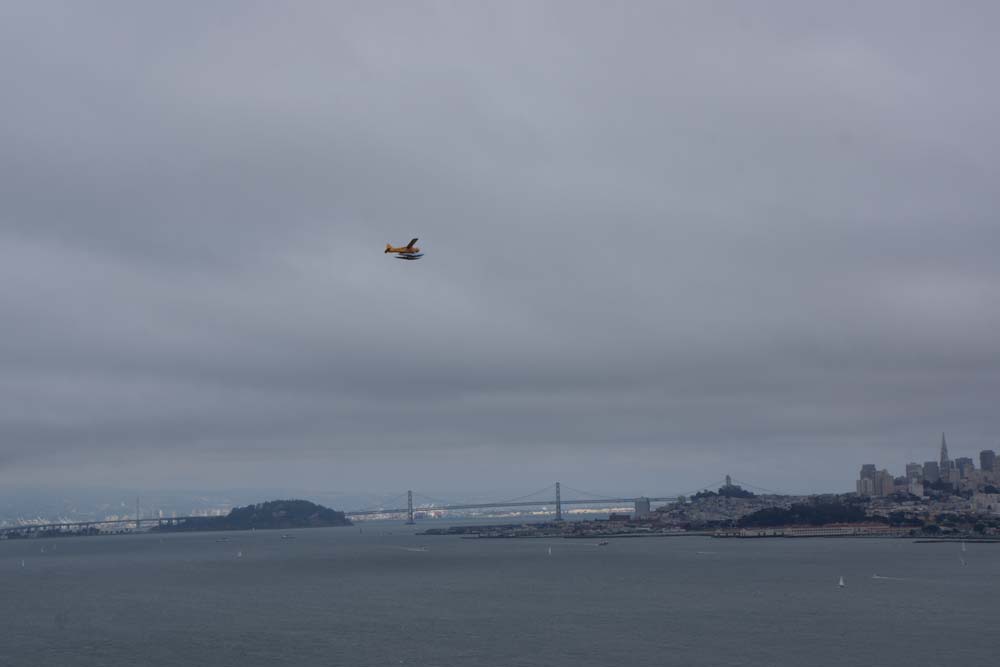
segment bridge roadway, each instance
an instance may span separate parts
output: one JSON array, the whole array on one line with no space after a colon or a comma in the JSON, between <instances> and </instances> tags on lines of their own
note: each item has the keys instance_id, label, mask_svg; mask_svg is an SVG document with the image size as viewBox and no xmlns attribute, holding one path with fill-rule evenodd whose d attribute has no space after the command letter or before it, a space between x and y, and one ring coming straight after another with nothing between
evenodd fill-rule
<instances>
[{"instance_id":1,"label":"bridge roadway","mask_svg":"<svg viewBox=\"0 0 1000 667\"><path fill-rule=\"evenodd\" d=\"M0 534L8 533L31 532L50 530L62 530L75 528L79 529L109 525L118 525L138 528L142 524L153 524L168 525L181 522L190 519L206 517L184 516L182 517L171 517L157 518L104 520L39 524L26 524L0 527Z\"/></svg>"},{"instance_id":2,"label":"bridge roadway","mask_svg":"<svg viewBox=\"0 0 1000 667\"><path fill-rule=\"evenodd\" d=\"M556 500L489 503L457 504L451 505L413 507L412 512L425 512L451 510L522 507L532 507L554 505L587 505L634 504L640 500L647 500L651 502L674 502L677 497L649 497L643 498L574 499L555 501ZM407 514L411 508L393 508L389 509L375 509L352 511L345 511L345 515L349 517L356 517L385 514Z\"/></svg>"}]
</instances>

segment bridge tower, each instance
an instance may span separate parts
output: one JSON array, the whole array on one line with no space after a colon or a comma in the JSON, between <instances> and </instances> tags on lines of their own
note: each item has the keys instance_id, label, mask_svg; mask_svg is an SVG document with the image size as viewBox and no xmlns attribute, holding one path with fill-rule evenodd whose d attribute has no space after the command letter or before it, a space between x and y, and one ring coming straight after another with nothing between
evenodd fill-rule
<instances>
[{"instance_id":1,"label":"bridge tower","mask_svg":"<svg viewBox=\"0 0 1000 667\"><path fill-rule=\"evenodd\" d=\"M406 525L413 525L415 524L413 508L413 494L412 490L408 490L407 495L408 495L407 510L407 518Z\"/></svg>"},{"instance_id":2,"label":"bridge tower","mask_svg":"<svg viewBox=\"0 0 1000 667\"><path fill-rule=\"evenodd\" d=\"M561 486L560 482L556 482L555 486L556 496L556 514L555 521L559 522L563 521L562 513L561 500Z\"/></svg>"}]
</instances>

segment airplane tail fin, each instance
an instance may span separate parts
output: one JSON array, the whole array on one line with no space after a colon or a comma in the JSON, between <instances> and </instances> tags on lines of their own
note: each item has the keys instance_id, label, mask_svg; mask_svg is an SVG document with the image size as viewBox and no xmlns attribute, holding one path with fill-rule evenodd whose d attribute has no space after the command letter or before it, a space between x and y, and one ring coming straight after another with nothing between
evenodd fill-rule
<instances>
[{"instance_id":1,"label":"airplane tail fin","mask_svg":"<svg viewBox=\"0 0 1000 667\"><path fill-rule=\"evenodd\" d=\"M392 247L391 244L392 243L387 243L386 246L384 253L388 253L390 252Z\"/></svg>"}]
</instances>

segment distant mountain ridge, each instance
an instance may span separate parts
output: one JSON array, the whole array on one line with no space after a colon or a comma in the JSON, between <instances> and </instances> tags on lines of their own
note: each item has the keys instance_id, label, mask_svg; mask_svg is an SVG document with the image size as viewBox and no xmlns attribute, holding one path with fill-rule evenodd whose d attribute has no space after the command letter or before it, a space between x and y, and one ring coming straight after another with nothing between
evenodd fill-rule
<instances>
[{"instance_id":1,"label":"distant mountain ridge","mask_svg":"<svg viewBox=\"0 0 1000 667\"><path fill-rule=\"evenodd\" d=\"M295 528L348 526L352 525L344 513L304 500L274 500L247 506L234 508L225 516L192 518L176 525L160 526L154 529L161 532L216 531L262 529L288 529Z\"/></svg>"}]
</instances>

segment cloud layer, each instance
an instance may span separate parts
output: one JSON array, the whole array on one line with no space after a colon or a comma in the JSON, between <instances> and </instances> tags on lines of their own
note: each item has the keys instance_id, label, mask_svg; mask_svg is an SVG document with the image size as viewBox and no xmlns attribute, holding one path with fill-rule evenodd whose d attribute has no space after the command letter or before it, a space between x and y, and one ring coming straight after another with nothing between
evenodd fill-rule
<instances>
[{"instance_id":1,"label":"cloud layer","mask_svg":"<svg viewBox=\"0 0 1000 667\"><path fill-rule=\"evenodd\" d=\"M0 482L137 479L150 486L287 482L341 489L533 489L557 478L581 487L652 493L689 490L729 472L765 487L792 490L846 489L863 461L892 467L932 458L942 429L961 455L1000 444L1000 268L998 94L991 82L999 14L993 2L952 7L892 2L820 8L793 3L435 3L201 3L196 7L106 2L7 5L0 27L4 120L0 128ZM392 261L380 249L416 236L427 254L420 263Z\"/></svg>"}]
</instances>

